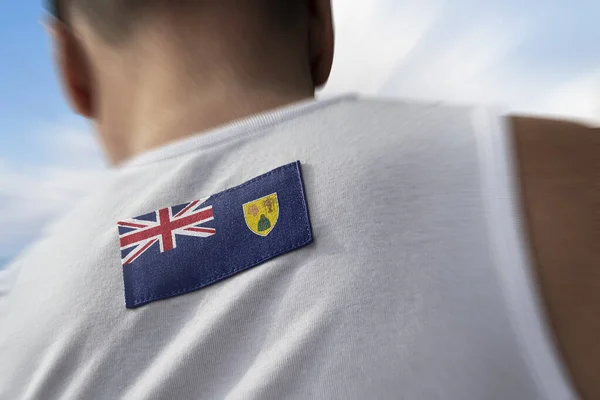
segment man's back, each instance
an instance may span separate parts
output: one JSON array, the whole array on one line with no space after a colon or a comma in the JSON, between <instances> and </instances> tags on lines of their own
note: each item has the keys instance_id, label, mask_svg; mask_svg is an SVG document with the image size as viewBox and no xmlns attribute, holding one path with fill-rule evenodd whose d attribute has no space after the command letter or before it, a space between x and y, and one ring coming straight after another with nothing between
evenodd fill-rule
<instances>
[{"instance_id":1,"label":"man's back","mask_svg":"<svg viewBox=\"0 0 600 400\"><path fill-rule=\"evenodd\" d=\"M1 324L12 328L0 334L0 393L2 398L181 398L276 399L280 398L531 399L566 399L572 395L556 357L529 273L507 137L498 118L469 108L371 101L344 98L320 103L304 103L180 141L138 157L116 170L110 182L54 228L53 234L18 261L23 264ZM130 265L121 266L118 221L220 193L299 159L314 242L195 291L129 309L125 308L123 274ZM208 242L198 239L196 254L181 246L170 251L174 260L201 257ZM145 263L154 263L163 253L156 249Z\"/></svg>"}]
</instances>

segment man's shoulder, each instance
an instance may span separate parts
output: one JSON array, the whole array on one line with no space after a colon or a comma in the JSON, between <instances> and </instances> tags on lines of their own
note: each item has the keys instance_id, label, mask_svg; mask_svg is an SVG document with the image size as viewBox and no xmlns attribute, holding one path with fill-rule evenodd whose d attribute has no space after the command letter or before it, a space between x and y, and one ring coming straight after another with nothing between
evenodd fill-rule
<instances>
[{"instance_id":1,"label":"man's shoulder","mask_svg":"<svg viewBox=\"0 0 600 400\"><path fill-rule=\"evenodd\" d=\"M586 148L590 150L589 145L594 144L599 146L600 125L595 125L589 122L571 120L554 118L523 115L508 115L513 130L520 140L530 142L542 139L546 143L545 147L554 147L557 145L578 146L582 149Z\"/></svg>"},{"instance_id":2,"label":"man's shoulder","mask_svg":"<svg viewBox=\"0 0 600 400\"><path fill-rule=\"evenodd\" d=\"M546 307L560 348L577 387L586 398L600 398L600 386L595 378L595 373L600 367L600 349L596 344L600 329L600 293L597 289L600 285L600 251L600 214L597 209L600 204L600 129L589 124L564 120L522 116L510 116L509 121L514 141L527 224L538 278Z\"/></svg>"},{"instance_id":3,"label":"man's shoulder","mask_svg":"<svg viewBox=\"0 0 600 400\"><path fill-rule=\"evenodd\" d=\"M473 111L480 108L471 104L466 104L438 101L414 98L393 98L373 96L349 96L345 98L351 101L342 102L345 117L359 119L362 112L394 119L404 118L410 121L420 119L424 117L439 117L443 116L454 119L458 116L471 116ZM354 112L351 114L347 113L350 109Z\"/></svg>"},{"instance_id":4,"label":"man's shoulder","mask_svg":"<svg viewBox=\"0 0 600 400\"><path fill-rule=\"evenodd\" d=\"M438 143L441 136L446 139L459 136L475 138L474 114L478 108L470 105L439 102L414 99L399 99L370 96L354 96L321 108L317 112L304 116L300 123L293 121L293 126L302 131L303 137L310 136L312 142L333 147L343 145L347 147L357 145L363 150L358 155L368 155L371 149L380 158L382 153L391 151L397 159L396 151L415 146L423 151L428 148L424 144L430 142Z\"/></svg>"}]
</instances>

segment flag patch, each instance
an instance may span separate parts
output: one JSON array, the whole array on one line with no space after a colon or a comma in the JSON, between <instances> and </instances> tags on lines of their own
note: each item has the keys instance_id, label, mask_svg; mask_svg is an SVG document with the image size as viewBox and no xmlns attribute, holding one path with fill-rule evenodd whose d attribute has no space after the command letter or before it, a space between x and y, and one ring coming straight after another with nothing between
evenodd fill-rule
<instances>
[{"instance_id":1,"label":"flag patch","mask_svg":"<svg viewBox=\"0 0 600 400\"><path fill-rule=\"evenodd\" d=\"M181 295L201 289L288 252L298 249L312 242L313 238L304 191L300 163L296 162L274 170L236 187L206 198L175 206L167 207L133 218L117 222L125 289L126 308L136 308L151 302Z\"/></svg>"}]
</instances>

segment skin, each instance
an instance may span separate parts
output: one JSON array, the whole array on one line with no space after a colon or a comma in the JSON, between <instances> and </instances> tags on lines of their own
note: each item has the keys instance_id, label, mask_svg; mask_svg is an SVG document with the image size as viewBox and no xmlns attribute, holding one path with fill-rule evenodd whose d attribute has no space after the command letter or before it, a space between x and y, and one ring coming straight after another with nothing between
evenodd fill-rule
<instances>
[{"instance_id":1,"label":"skin","mask_svg":"<svg viewBox=\"0 0 600 400\"><path fill-rule=\"evenodd\" d=\"M584 399L600 399L600 382L597 378L600 370L600 347L598 341L600 332L600 129L572 122L520 116L512 118L513 135L520 172L523 200L538 280L550 322L555 334L556 342L570 373L573 383Z\"/></svg>"},{"instance_id":2,"label":"skin","mask_svg":"<svg viewBox=\"0 0 600 400\"><path fill-rule=\"evenodd\" d=\"M250 10L214 6L195 16L161 14L150 17L133 32L130 39L118 45L108 44L90 28L84 16L73 10L69 26L53 20L49 25L54 41L57 62L65 90L74 110L94 123L110 159L115 164L176 139L237 119L314 96L315 88L327 83L333 59L334 39L330 0L310 0L310 11L300 29L290 36L278 35L262 26L259 18L248 18ZM513 139L531 248L543 302L560 351L573 383L584 399L600 399L600 381L595 379L600 367L600 346L595 345L600 332L600 220L598 211L600 204L600 131L580 124L521 116L511 118ZM164 29L153 28L159 23ZM222 26L237 26L223 30Z\"/></svg>"}]
</instances>

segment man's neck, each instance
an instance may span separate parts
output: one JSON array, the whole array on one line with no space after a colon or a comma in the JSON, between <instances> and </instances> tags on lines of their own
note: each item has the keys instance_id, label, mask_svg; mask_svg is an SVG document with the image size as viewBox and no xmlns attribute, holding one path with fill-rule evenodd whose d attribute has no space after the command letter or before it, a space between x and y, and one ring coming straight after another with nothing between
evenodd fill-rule
<instances>
[{"instance_id":1,"label":"man's neck","mask_svg":"<svg viewBox=\"0 0 600 400\"><path fill-rule=\"evenodd\" d=\"M127 129L122 131L116 130L116 135L111 132L103 134L102 138L112 161L117 164L147 151L194 134L198 134L233 121L241 119L303 100L314 97L313 90L293 90L287 91L275 88L231 89L224 88L208 95L204 93L196 95L192 94L178 99L168 95L157 95L138 102L126 124Z\"/></svg>"},{"instance_id":2,"label":"man's neck","mask_svg":"<svg viewBox=\"0 0 600 400\"><path fill-rule=\"evenodd\" d=\"M144 152L181 138L208 130L232 121L313 97L314 87L309 62L302 63L303 57L284 47L253 44L236 37L229 39L235 43L245 43L249 48L240 45L236 47L209 40L209 35L200 35L195 47L189 48L189 41L146 33L135 49L111 55L112 50L98 51L96 64L103 66L97 71L99 100L97 113L100 133L110 159L117 164Z\"/></svg>"}]
</instances>

